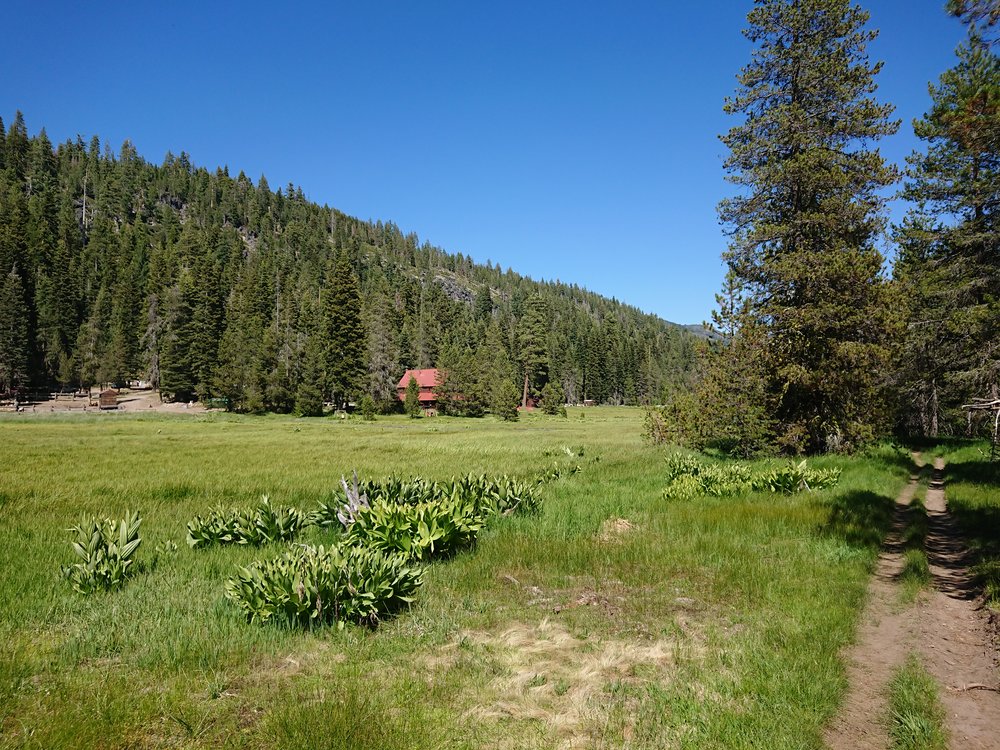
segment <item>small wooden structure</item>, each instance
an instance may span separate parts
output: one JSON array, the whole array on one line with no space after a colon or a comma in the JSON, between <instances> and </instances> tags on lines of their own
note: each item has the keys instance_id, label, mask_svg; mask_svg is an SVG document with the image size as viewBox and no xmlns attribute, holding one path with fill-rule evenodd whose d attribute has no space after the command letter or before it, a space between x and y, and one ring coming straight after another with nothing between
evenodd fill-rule
<instances>
[{"instance_id":1,"label":"small wooden structure","mask_svg":"<svg viewBox=\"0 0 1000 750\"><path fill-rule=\"evenodd\" d=\"M991 445L990 462L996 460L998 436L998 428L1000 428L1000 399L994 398L975 398L971 404L962 405L962 408L970 412L975 411L993 411L993 428L991 436Z\"/></svg>"},{"instance_id":2,"label":"small wooden structure","mask_svg":"<svg viewBox=\"0 0 1000 750\"><path fill-rule=\"evenodd\" d=\"M102 410L118 410L118 391L113 389L108 389L103 391L99 395L99 408Z\"/></svg>"}]
</instances>

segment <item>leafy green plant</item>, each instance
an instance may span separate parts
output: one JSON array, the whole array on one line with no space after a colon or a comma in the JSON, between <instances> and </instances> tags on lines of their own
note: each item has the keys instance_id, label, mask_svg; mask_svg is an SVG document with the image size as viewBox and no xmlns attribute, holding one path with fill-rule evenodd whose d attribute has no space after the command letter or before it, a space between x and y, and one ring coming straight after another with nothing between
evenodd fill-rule
<instances>
[{"instance_id":1,"label":"leafy green plant","mask_svg":"<svg viewBox=\"0 0 1000 750\"><path fill-rule=\"evenodd\" d=\"M310 518L319 525L330 526L338 523L348 529L359 510L380 503L414 506L452 500L457 495L465 502L469 502L489 515L508 515L518 512L534 512L541 505L538 490L542 483L561 476L562 469L548 471L535 482L518 480L507 476L468 475L447 481L435 482L418 477L408 480L395 477L377 481L360 481L354 476L352 486L342 479L343 497L332 503L321 502ZM576 466L571 472L578 471Z\"/></svg>"},{"instance_id":2,"label":"leafy green plant","mask_svg":"<svg viewBox=\"0 0 1000 750\"><path fill-rule=\"evenodd\" d=\"M110 519L84 518L80 523L68 530L75 536L71 544L74 552L81 561L62 568L62 574L76 591L86 595L97 590L111 590L121 587L135 571L135 554L142 543L139 531L142 520L138 513L127 512L121 520Z\"/></svg>"},{"instance_id":3,"label":"leafy green plant","mask_svg":"<svg viewBox=\"0 0 1000 750\"><path fill-rule=\"evenodd\" d=\"M840 469L810 469L804 460L798 464L790 464L764 473L755 477L753 483L753 490L766 490L788 494L804 490L816 490L825 489L836 485L840 477Z\"/></svg>"},{"instance_id":4,"label":"leafy green plant","mask_svg":"<svg viewBox=\"0 0 1000 750\"><path fill-rule=\"evenodd\" d=\"M424 562L432 557L444 557L469 547L474 543L479 531L485 524L489 513L468 497L456 491L452 497L413 505L383 501L379 501L369 507L361 508L348 528L344 540L345 544L389 552L401 553L411 560Z\"/></svg>"},{"instance_id":5,"label":"leafy green plant","mask_svg":"<svg viewBox=\"0 0 1000 750\"><path fill-rule=\"evenodd\" d=\"M702 462L692 454L674 453L666 457L668 485L663 492L664 497L670 499L684 499L700 495L706 495L719 497L735 495L753 491L764 491L789 494L800 491L826 489L837 484L840 477L840 469L813 469L808 467L805 461L766 470L754 470L752 465L740 462L714 463Z\"/></svg>"},{"instance_id":6,"label":"leafy green plant","mask_svg":"<svg viewBox=\"0 0 1000 750\"><path fill-rule=\"evenodd\" d=\"M335 623L340 627L349 622L373 626L412 601L416 591L422 583L422 570L402 554L387 554L381 550L355 546L312 547L303 545L272 560L255 562L248 566L239 568L236 575L225 583L225 595L240 608L251 622L277 622L309 626Z\"/></svg>"},{"instance_id":7,"label":"leafy green plant","mask_svg":"<svg viewBox=\"0 0 1000 750\"><path fill-rule=\"evenodd\" d=\"M298 509L290 507L273 507L268 497L266 495L251 509L221 508L214 510L205 518L198 516L188 523L187 543L193 548L209 546L213 544L236 544L258 546L273 542L290 540L312 520L310 516Z\"/></svg>"}]
</instances>

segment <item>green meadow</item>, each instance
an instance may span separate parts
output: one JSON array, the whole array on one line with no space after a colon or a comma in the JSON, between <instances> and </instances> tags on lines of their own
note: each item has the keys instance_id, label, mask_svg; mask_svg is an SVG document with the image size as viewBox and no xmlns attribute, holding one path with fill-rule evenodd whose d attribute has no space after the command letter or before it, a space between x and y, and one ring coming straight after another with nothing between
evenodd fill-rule
<instances>
[{"instance_id":1,"label":"green meadow","mask_svg":"<svg viewBox=\"0 0 1000 750\"><path fill-rule=\"evenodd\" d=\"M846 685L839 651L853 636L865 589L896 495L912 469L908 453L886 446L859 457L817 457L809 465L843 470L838 486L817 492L664 500L664 450L642 442L642 413L634 408L570 409L568 418L529 415L516 423L452 418L349 420L273 417L128 415L9 417L0 422L4 458L0 486L0 746L40 748L800 748L821 747L822 726L836 711ZM375 629L352 626L309 630L248 624L222 591L237 565L277 555L287 546L190 549L184 542L187 520L218 505L250 505L264 493L275 503L311 509L338 496L340 476L446 478L472 472L534 478L553 466L581 468L543 485L540 512L503 518L486 529L473 549L429 565L414 605ZM60 577L60 566L73 562L67 530L83 515L120 515L129 509L142 512L142 572L119 591L82 596ZM325 543L333 532L311 528L296 541Z\"/></svg>"}]
</instances>

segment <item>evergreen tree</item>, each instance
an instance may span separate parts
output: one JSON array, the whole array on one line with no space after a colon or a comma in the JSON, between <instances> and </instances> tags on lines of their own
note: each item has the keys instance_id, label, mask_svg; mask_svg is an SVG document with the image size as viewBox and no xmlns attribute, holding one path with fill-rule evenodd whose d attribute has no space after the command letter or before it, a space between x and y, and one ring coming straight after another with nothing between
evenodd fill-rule
<instances>
[{"instance_id":1,"label":"evergreen tree","mask_svg":"<svg viewBox=\"0 0 1000 750\"><path fill-rule=\"evenodd\" d=\"M872 437L881 428L884 411L879 374L885 369L892 326L886 285L880 275L883 259L874 244L884 226L882 189L895 181L896 173L870 144L895 132L899 124L889 119L892 108L874 100L875 78L882 65L869 63L865 49L878 33L865 28L869 14L845 0L759 0L748 16L747 38L755 45L750 64L738 75L739 87L724 109L743 120L721 138L731 152L725 163L730 181L742 187L740 194L719 204L720 217L733 238L725 256L738 302L733 313L734 341L748 335L760 342L763 371L768 374L761 403L753 408L775 416L777 442L787 451L815 451L852 447ZM730 347L727 357L758 350L756 345Z\"/></svg>"},{"instance_id":2,"label":"evergreen tree","mask_svg":"<svg viewBox=\"0 0 1000 750\"><path fill-rule=\"evenodd\" d=\"M315 335L310 337L306 344L302 372L295 398L295 410L300 416L311 417L323 416L323 393L322 389L324 361L324 348L319 336Z\"/></svg>"},{"instance_id":3,"label":"evergreen tree","mask_svg":"<svg viewBox=\"0 0 1000 750\"><path fill-rule=\"evenodd\" d=\"M903 195L917 205L897 232L901 250L894 273L911 308L899 384L904 399L902 421L905 427L936 437L941 419L949 420L958 429L961 420L960 405L975 396L996 395L1000 389L1000 302L996 293L1000 279L1000 56L973 31L957 51L958 65L943 74L938 85L930 87L932 108L914 124L915 132L926 144L926 152L911 155Z\"/></svg>"},{"instance_id":4,"label":"evergreen tree","mask_svg":"<svg viewBox=\"0 0 1000 750\"><path fill-rule=\"evenodd\" d=\"M981 32L990 31L1000 24L1000 0L948 0L947 8L950 13L958 17L965 23Z\"/></svg>"},{"instance_id":5,"label":"evergreen tree","mask_svg":"<svg viewBox=\"0 0 1000 750\"><path fill-rule=\"evenodd\" d=\"M28 381L28 345L27 306L24 299L24 293L20 278L14 268L0 281L0 392L6 393L27 385Z\"/></svg>"},{"instance_id":6,"label":"evergreen tree","mask_svg":"<svg viewBox=\"0 0 1000 750\"><path fill-rule=\"evenodd\" d=\"M366 328L368 335L368 393L376 404L376 408L383 413L388 413L396 409L398 405L396 385L400 375L399 347L393 318L396 318L393 302L390 298L383 278L377 289L373 291L366 321Z\"/></svg>"},{"instance_id":7,"label":"evergreen tree","mask_svg":"<svg viewBox=\"0 0 1000 750\"><path fill-rule=\"evenodd\" d=\"M535 293L526 301L524 313L518 328L518 339L520 360L524 379L521 402L521 406L527 406L529 399L537 399L548 380L549 358L546 342L548 332L549 318L547 305L541 295Z\"/></svg>"},{"instance_id":8,"label":"evergreen tree","mask_svg":"<svg viewBox=\"0 0 1000 750\"><path fill-rule=\"evenodd\" d=\"M326 370L327 388L336 406L358 397L363 393L367 374L364 327L362 323L360 297L357 278L352 270L346 253L340 252L328 275L324 298L326 313L326 333L327 337Z\"/></svg>"},{"instance_id":9,"label":"evergreen tree","mask_svg":"<svg viewBox=\"0 0 1000 750\"><path fill-rule=\"evenodd\" d=\"M550 380L543 390L542 397L542 406L544 413L551 415L559 414L560 408L564 407L563 400L564 396L560 388L555 382Z\"/></svg>"},{"instance_id":10,"label":"evergreen tree","mask_svg":"<svg viewBox=\"0 0 1000 750\"><path fill-rule=\"evenodd\" d=\"M411 376L406 387L404 405L404 410L407 415L412 418L420 417L419 386L415 377Z\"/></svg>"},{"instance_id":11,"label":"evergreen tree","mask_svg":"<svg viewBox=\"0 0 1000 750\"><path fill-rule=\"evenodd\" d=\"M475 298L474 305L475 317L479 320L487 320L492 317L493 309L493 303L490 289L488 285L484 285L477 293Z\"/></svg>"},{"instance_id":12,"label":"evergreen tree","mask_svg":"<svg viewBox=\"0 0 1000 750\"><path fill-rule=\"evenodd\" d=\"M519 416L518 409L518 403L520 396L517 386L508 379L497 382L491 396L490 411L496 416L504 421L517 421Z\"/></svg>"}]
</instances>

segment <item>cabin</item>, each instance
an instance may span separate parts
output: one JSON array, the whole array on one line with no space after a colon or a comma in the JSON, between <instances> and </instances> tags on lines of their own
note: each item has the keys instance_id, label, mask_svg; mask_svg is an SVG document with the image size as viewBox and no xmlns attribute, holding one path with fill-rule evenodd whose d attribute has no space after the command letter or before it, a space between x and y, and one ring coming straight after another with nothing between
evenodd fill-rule
<instances>
[{"instance_id":1,"label":"cabin","mask_svg":"<svg viewBox=\"0 0 1000 750\"><path fill-rule=\"evenodd\" d=\"M435 390L438 384L439 371L433 367L429 369L407 369L397 385L398 398L401 402L405 402L407 388L411 377L416 379L419 390L419 402L422 409L431 410L436 408L438 398Z\"/></svg>"},{"instance_id":2,"label":"cabin","mask_svg":"<svg viewBox=\"0 0 1000 750\"><path fill-rule=\"evenodd\" d=\"M118 391L113 389L108 389L100 392L98 401L100 410L114 410L118 409Z\"/></svg>"}]
</instances>

